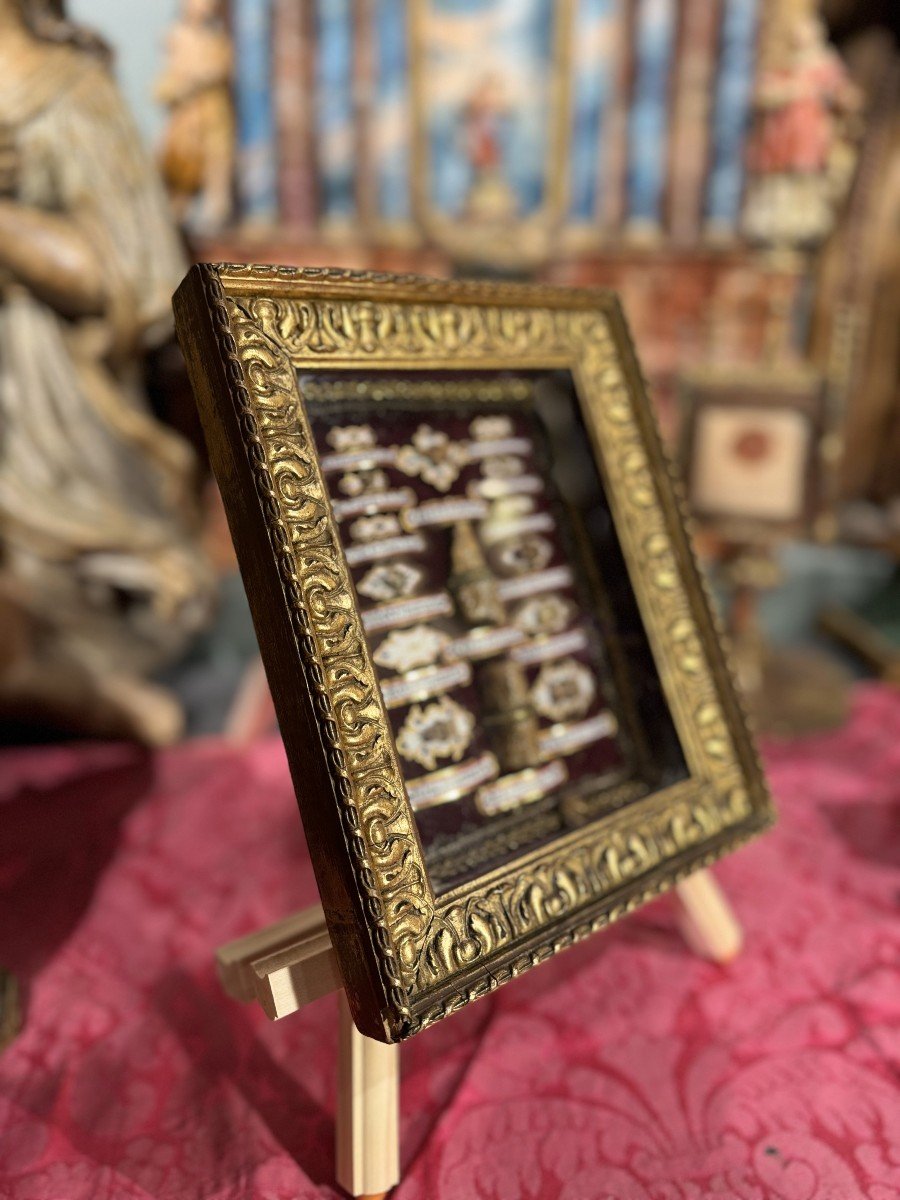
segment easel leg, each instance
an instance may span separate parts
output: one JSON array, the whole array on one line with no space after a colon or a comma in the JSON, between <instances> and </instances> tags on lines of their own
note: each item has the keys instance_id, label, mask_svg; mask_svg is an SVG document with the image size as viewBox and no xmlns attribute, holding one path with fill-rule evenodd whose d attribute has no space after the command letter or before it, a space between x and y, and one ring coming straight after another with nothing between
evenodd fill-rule
<instances>
[{"instance_id":1,"label":"easel leg","mask_svg":"<svg viewBox=\"0 0 900 1200\"><path fill-rule=\"evenodd\" d=\"M338 1105L336 1129L336 1171L338 1183L353 1196L366 1200L382 1200L399 1181L399 1046L380 1043L360 1034L353 1024L321 906L317 906L220 948L217 956L220 978L229 995L241 1001L257 1000L272 1020L283 1017L337 989L340 1005ZM742 940L741 927L709 872L701 869L677 886L683 936L695 952L718 962L727 962L738 953Z\"/></svg>"},{"instance_id":2,"label":"easel leg","mask_svg":"<svg viewBox=\"0 0 900 1200\"><path fill-rule=\"evenodd\" d=\"M740 952L743 936L739 922L721 890L708 870L699 870L677 885L676 891L680 906L680 929L689 947L697 954L718 963L730 962Z\"/></svg>"},{"instance_id":3,"label":"easel leg","mask_svg":"<svg viewBox=\"0 0 900 1200\"><path fill-rule=\"evenodd\" d=\"M353 1196L379 1200L399 1182L399 1046L379 1043L359 1033L353 1023L343 989L340 993L339 1072L336 1139L337 1181Z\"/></svg>"}]
</instances>

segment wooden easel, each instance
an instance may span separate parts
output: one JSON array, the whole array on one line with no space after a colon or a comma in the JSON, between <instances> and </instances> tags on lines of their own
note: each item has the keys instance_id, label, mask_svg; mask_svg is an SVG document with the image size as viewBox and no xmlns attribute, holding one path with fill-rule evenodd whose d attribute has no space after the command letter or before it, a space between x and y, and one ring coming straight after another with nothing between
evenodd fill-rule
<instances>
[{"instance_id":1,"label":"wooden easel","mask_svg":"<svg viewBox=\"0 0 900 1200\"><path fill-rule=\"evenodd\" d=\"M353 1196L381 1200L399 1181L399 1046L380 1043L359 1033L353 1023L343 991L337 960L320 906L314 906L271 926L221 947L217 955L218 974L226 991L232 998L245 1002L258 1002L271 1020L280 1019L331 992L340 990L339 1076L336 1133L336 1174L338 1183ZM692 950L716 962L728 962L741 950L742 931L728 903L709 872L700 869L677 886L681 932Z\"/></svg>"},{"instance_id":2,"label":"wooden easel","mask_svg":"<svg viewBox=\"0 0 900 1200\"><path fill-rule=\"evenodd\" d=\"M336 1181L351 1195L366 1200L381 1200L399 1181L399 1046L384 1044L359 1033L352 1021L337 961L321 907L317 905L219 948L216 958L220 979L227 994L242 1003L258 1002L271 1020L282 1019L330 992L340 991L340 1014L336 1143ZM730 906L709 871L700 869L676 886L680 929L689 947L697 954L720 964L732 960L742 948L742 930ZM225 725L225 737L234 745L247 745L274 724L275 714L260 658L249 665Z\"/></svg>"}]
</instances>

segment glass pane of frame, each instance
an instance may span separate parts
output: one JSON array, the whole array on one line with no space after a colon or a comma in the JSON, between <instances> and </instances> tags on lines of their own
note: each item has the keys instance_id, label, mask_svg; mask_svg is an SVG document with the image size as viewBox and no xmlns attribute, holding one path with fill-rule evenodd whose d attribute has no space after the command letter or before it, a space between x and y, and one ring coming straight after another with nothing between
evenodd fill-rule
<instances>
[{"instance_id":1,"label":"glass pane of frame","mask_svg":"<svg viewBox=\"0 0 900 1200\"><path fill-rule=\"evenodd\" d=\"M665 700L571 378L560 372L441 372L301 374L299 380L417 826L431 885L437 894L458 886L568 832L687 777L686 763Z\"/></svg>"}]
</instances>

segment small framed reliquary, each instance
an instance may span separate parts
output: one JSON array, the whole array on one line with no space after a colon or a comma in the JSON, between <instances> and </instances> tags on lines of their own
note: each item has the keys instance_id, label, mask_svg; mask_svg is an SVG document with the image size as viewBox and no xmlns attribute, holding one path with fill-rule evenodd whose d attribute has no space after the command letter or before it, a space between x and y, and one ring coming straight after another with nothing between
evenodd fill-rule
<instances>
[{"instance_id":1,"label":"small framed reliquary","mask_svg":"<svg viewBox=\"0 0 900 1200\"><path fill-rule=\"evenodd\" d=\"M827 512L835 481L834 463L839 445L838 434L827 430L826 394L821 375L804 365L739 369L715 368L687 377L681 388L682 430L681 455L690 511L700 522L735 542L769 542L780 536L825 536L833 523Z\"/></svg>"},{"instance_id":2,"label":"small framed reliquary","mask_svg":"<svg viewBox=\"0 0 900 1200\"><path fill-rule=\"evenodd\" d=\"M767 826L771 805L714 628L621 313L610 293L269 268L195 267L175 298L178 325L227 510L287 750L326 916L355 1020L364 1033L388 1042L408 1036L621 915Z\"/></svg>"}]
</instances>

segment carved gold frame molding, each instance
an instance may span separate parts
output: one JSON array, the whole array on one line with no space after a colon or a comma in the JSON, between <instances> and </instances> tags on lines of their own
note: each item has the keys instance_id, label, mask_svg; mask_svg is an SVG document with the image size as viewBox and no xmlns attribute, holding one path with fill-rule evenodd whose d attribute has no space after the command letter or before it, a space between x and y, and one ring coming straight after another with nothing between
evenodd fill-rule
<instances>
[{"instance_id":1,"label":"carved gold frame molding","mask_svg":"<svg viewBox=\"0 0 900 1200\"><path fill-rule=\"evenodd\" d=\"M607 292L250 266L194 267L175 298L178 325L240 560L291 766L325 911L358 1028L387 1042L407 1037L636 907L768 826L774 814L684 527L684 519L617 299ZM298 371L365 369L564 369L570 371L606 489L633 587L690 777L446 893L434 895L299 388Z\"/></svg>"}]
</instances>

